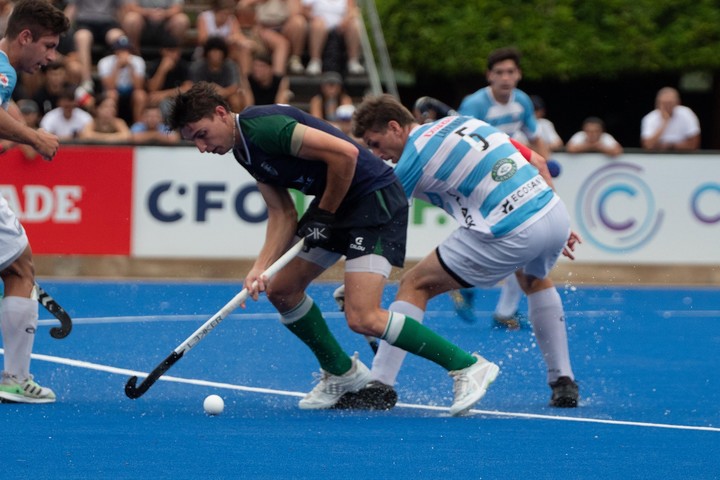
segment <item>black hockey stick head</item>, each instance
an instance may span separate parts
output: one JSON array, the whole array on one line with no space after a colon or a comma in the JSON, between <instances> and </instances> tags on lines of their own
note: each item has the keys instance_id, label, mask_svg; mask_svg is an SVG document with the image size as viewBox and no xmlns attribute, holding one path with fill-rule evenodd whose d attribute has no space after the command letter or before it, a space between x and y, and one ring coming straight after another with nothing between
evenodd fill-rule
<instances>
[{"instance_id":1,"label":"black hockey stick head","mask_svg":"<svg viewBox=\"0 0 720 480\"><path fill-rule=\"evenodd\" d=\"M67 313L42 287L36 283L35 288L38 302L50 313L57 319L60 321L60 327L54 327L50 329L50 334L53 338L60 339L64 338L69 335L72 329L72 322L71 318Z\"/></svg>"},{"instance_id":2,"label":"black hockey stick head","mask_svg":"<svg viewBox=\"0 0 720 480\"><path fill-rule=\"evenodd\" d=\"M160 364L137 386L138 376L132 376L127 382L125 386L125 395L131 399L136 399L143 395L167 370L183 356L184 352L178 353L174 351Z\"/></svg>"}]
</instances>

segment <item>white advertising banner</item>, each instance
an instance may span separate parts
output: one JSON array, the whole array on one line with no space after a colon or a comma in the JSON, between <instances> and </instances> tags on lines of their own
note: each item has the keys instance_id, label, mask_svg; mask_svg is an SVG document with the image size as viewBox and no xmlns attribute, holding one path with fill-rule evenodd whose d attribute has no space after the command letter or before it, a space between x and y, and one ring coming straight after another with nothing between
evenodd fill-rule
<instances>
[{"instance_id":1,"label":"white advertising banner","mask_svg":"<svg viewBox=\"0 0 720 480\"><path fill-rule=\"evenodd\" d=\"M193 147L182 148L138 147L135 152L132 241L132 255L136 257L159 258L251 258L256 256L264 242L267 214L266 208L252 178L229 154L224 156L201 154ZM454 221L439 209L424 203L416 203L411 209L408 239L408 259L419 259L428 253L454 229ZM304 211L309 200L298 193L295 200L300 211Z\"/></svg>"},{"instance_id":2,"label":"white advertising banner","mask_svg":"<svg viewBox=\"0 0 720 480\"><path fill-rule=\"evenodd\" d=\"M555 181L556 188L571 213L574 230L580 234L585 243L577 248L577 261L597 263L672 264L720 265L720 157L716 154L627 154L614 159L600 154L558 154L554 156L562 166L561 174Z\"/></svg>"},{"instance_id":3,"label":"white advertising banner","mask_svg":"<svg viewBox=\"0 0 720 480\"><path fill-rule=\"evenodd\" d=\"M576 155L556 154L563 170L555 183L572 216L573 227L585 241L577 250L577 262L651 264L655 263L720 264L720 157L716 155L671 155L627 154L615 159L595 154ZM230 155L220 156L199 153L194 147L179 148L141 147L135 151L132 240L132 255L136 257L177 258L253 258L264 241L267 214L265 206L252 178ZM436 207L416 201L411 208L408 237L408 259L417 260L433 250L455 227L455 222ZM298 194L295 199L300 211L304 211L307 200Z\"/></svg>"}]
</instances>

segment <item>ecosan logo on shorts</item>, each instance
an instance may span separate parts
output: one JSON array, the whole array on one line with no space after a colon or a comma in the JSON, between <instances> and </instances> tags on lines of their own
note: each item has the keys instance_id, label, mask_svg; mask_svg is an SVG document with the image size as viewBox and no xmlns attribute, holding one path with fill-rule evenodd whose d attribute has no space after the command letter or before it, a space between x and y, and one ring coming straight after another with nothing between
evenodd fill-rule
<instances>
[{"instance_id":1,"label":"ecosan logo on shorts","mask_svg":"<svg viewBox=\"0 0 720 480\"><path fill-rule=\"evenodd\" d=\"M650 241L658 231L664 217L664 211L657 206L651 189L641 177L642 168L636 165L627 163L614 163L591 174L579 189L576 199L576 220L583 236L599 248L608 252L625 253L639 248Z\"/></svg>"},{"instance_id":2,"label":"ecosan logo on shorts","mask_svg":"<svg viewBox=\"0 0 720 480\"><path fill-rule=\"evenodd\" d=\"M517 170L517 165L512 159L508 158L504 158L495 163L492 170L492 177L494 181L498 182L502 182L507 180L515 174Z\"/></svg>"}]
</instances>

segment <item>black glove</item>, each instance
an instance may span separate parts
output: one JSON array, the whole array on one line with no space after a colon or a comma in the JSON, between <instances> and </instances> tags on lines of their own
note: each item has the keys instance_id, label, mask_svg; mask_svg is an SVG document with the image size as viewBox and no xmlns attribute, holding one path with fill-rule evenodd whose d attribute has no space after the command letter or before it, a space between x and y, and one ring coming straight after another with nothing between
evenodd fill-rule
<instances>
[{"instance_id":1,"label":"black glove","mask_svg":"<svg viewBox=\"0 0 720 480\"><path fill-rule=\"evenodd\" d=\"M329 240L331 235L332 226L335 222L335 214L319 208L314 207L310 207L305 215L302 223L298 230L298 235L305 238L304 251L326 244Z\"/></svg>"}]
</instances>

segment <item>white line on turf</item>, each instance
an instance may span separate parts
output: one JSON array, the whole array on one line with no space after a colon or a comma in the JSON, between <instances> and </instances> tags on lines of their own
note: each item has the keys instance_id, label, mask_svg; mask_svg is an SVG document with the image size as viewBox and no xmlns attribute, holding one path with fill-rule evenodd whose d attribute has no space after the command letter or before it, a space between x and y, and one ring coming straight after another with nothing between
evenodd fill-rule
<instances>
[{"instance_id":1,"label":"white line on turf","mask_svg":"<svg viewBox=\"0 0 720 480\"><path fill-rule=\"evenodd\" d=\"M133 323L178 321L183 322L204 321L210 318L211 314L195 314L169 315L122 316L73 318L73 323L79 325ZM664 318L702 318L715 319L720 317L720 310L674 311L656 311L657 315ZM266 312L268 313L236 313L229 315L226 319L265 320L275 320L279 317L277 313ZM567 312L565 317L579 317L583 318L608 317L621 314L619 311L589 311L585 310L581 312ZM436 317L453 317L457 315L453 312L429 312L429 316ZM54 319L38 320L38 326L55 326L60 323ZM344 314L340 312L328 312L324 313L325 318L337 319L344 318ZM477 311L478 316L490 318L492 312Z\"/></svg>"},{"instance_id":2,"label":"white line on turf","mask_svg":"<svg viewBox=\"0 0 720 480\"><path fill-rule=\"evenodd\" d=\"M627 426L653 428L716 432L720 433L720 428L703 426L683 425L588 418L538 414L471 409L471 413L482 415L498 417L534 419ZM285 396L304 397L306 393L290 391L252 387L226 383L184 378L165 375L158 380L180 383L256 393L261 393ZM122 375L146 377L149 373L105 365L79 360L41 354L32 354L33 359ZM396 407L447 413L447 407L415 404L398 403ZM0 348L0 354L4 354L4 349Z\"/></svg>"}]
</instances>

